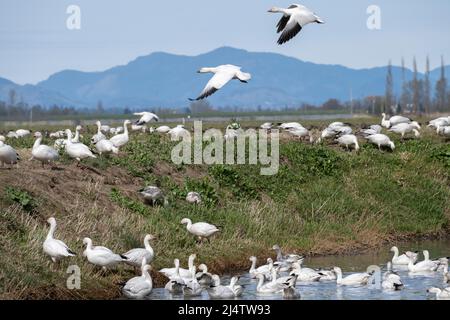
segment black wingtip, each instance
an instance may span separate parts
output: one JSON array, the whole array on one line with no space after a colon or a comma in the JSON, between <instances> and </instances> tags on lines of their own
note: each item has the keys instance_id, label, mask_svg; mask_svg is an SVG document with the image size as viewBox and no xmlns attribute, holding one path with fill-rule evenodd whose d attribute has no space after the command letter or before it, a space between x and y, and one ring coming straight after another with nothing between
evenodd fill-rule
<instances>
[{"instance_id":1,"label":"black wingtip","mask_svg":"<svg viewBox=\"0 0 450 320\"><path fill-rule=\"evenodd\" d=\"M128 257L121 254L119 254L122 259L128 260L129 258Z\"/></svg>"},{"instance_id":2,"label":"black wingtip","mask_svg":"<svg viewBox=\"0 0 450 320\"><path fill-rule=\"evenodd\" d=\"M68 249L68 253L73 255L76 256L76 253L74 252L70 249Z\"/></svg>"},{"instance_id":3,"label":"black wingtip","mask_svg":"<svg viewBox=\"0 0 450 320\"><path fill-rule=\"evenodd\" d=\"M192 102L194 101L197 101L197 99L189 98L187 99Z\"/></svg>"}]
</instances>

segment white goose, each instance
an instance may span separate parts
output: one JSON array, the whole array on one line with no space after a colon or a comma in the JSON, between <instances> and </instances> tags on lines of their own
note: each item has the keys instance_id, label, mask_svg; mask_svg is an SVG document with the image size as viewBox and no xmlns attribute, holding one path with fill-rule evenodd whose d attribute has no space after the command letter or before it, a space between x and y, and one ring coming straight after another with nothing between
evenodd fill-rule
<instances>
[{"instance_id":1,"label":"white goose","mask_svg":"<svg viewBox=\"0 0 450 320\"><path fill-rule=\"evenodd\" d=\"M155 131L159 133L167 133L172 129L168 126L160 126L156 128Z\"/></svg>"},{"instance_id":2,"label":"white goose","mask_svg":"<svg viewBox=\"0 0 450 320\"><path fill-rule=\"evenodd\" d=\"M391 141L389 137L383 134L376 134L368 136L365 138L372 144L376 145L381 152L382 148L381 150L382 147L387 147L391 149L393 151L395 150L395 146L394 142Z\"/></svg>"},{"instance_id":3,"label":"white goose","mask_svg":"<svg viewBox=\"0 0 450 320\"><path fill-rule=\"evenodd\" d=\"M181 138L186 137L190 137L190 135L189 131L185 129L183 125L177 125L175 128L171 129L167 132L171 137L172 140L178 140Z\"/></svg>"},{"instance_id":4,"label":"white goose","mask_svg":"<svg viewBox=\"0 0 450 320\"><path fill-rule=\"evenodd\" d=\"M217 227L211 224L204 222L198 222L193 224L191 220L187 218L185 218L181 220L181 224L186 224L186 227L187 231L196 236L201 242L204 238L205 239L209 241L209 238L215 234L220 231Z\"/></svg>"},{"instance_id":5,"label":"white goose","mask_svg":"<svg viewBox=\"0 0 450 320\"><path fill-rule=\"evenodd\" d=\"M1 135L0 136L0 142L5 142L6 140L5 136Z\"/></svg>"},{"instance_id":6,"label":"white goose","mask_svg":"<svg viewBox=\"0 0 450 320\"><path fill-rule=\"evenodd\" d=\"M361 130L362 135L367 136L365 137L369 136L379 134L382 132L382 127L379 125L372 125L367 129L365 129Z\"/></svg>"},{"instance_id":7,"label":"white goose","mask_svg":"<svg viewBox=\"0 0 450 320\"><path fill-rule=\"evenodd\" d=\"M72 140L73 143L79 143L80 141L80 131L82 130L82 126L78 125L75 130L75 135L73 139Z\"/></svg>"},{"instance_id":8,"label":"white goose","mask_svg":"<svg viewBox=\"0 0 450 320\"><path fill-rule=\"evenodd\" d=\"M125 120L124 123L123 127L124 133L116 135L109 140L114 144L115 147L119 148L127 143L128 143L129 139L128 127L127 126L131 123L130 120Z\"/></svg>"},{"instance_id":9,"label":"white goose","mask_svg":"<svg viewBox=\"0 0 450 320\"><path fill-rule=\"evenodd\" d=\"M296 122L291 122L289 123L281 123L283 124L279 125L279 128L284 130L297 129L304 129L304 128L300 123Z\"/></svg>"},{"instance_id":10,"label":"white goose","mask_svg":"<svg viewBox=\"0 0 450 320\"><path fill-rule=\"evenodd\" d=\"M18 129L17 131L16 129L16 133L15 131L17 137L20 138L27 136L31 134L31 131L30 130L22 129Z\"/></svg>"},{"instance_id":11,"label":"white goose","mask_svg":"<svg viewBox=\"0 0 450 320\"><path fill-rule=\"evenodd\" d=\"M194 265L191 269L191 277L190 281L186 282L183 292L185 296L190 297L200 296L202 293L203 289L201 285L198 282L196 278L196 268Z\"/></svg>"},{"instance_id":12,"label":"white goose","mask_svg":"<svg viewBox=\"0 0 450 320\"><path fill-rule=\"evenodd\" d=\"M96 158L96 157L87 146L81 143L73 143L72 140L72 134L69 128L66 131L67 138L65 146L66 153L72 158L76 159L77 161L81 161L82 159L89 158Z\"/></svg>"},{"instance_id":13,"label":"white goose","mask_svg":"<svg viewBox=\"0 0 450 320\"><path fill-rule=\"evenodd\" d=\"M294 262L292 265L292 270L290 274L292 276L297 276L297 281L304 282L313 282L320 281L322 274L318 273L316 270L309 268L303 268L302 265L302 260L298 261L300 262Z\"/></svg>"},{"instance_id":14,"label":"white goose","mask_svg":"<svg viewBox=\"0 0 450 320\"><path fill-rule=\"evenodd\" d=\"M427 292L436 294L436 299L439 300L449 300L450 298L450 287L449 287L442 289L434 287L429 289L428 288Z\"/></svg>"},{"instance_id":15,"label":"white goose","mask_svg":"<svg viewBox=\"0 0 450 320\"><path fill-rule=\"evenodd\" d=\"M10 131L7 133L7 137L10 138L19 138L19 137L15 131Z\"/></svg>"},{"instance_id":16,"label":"white goose","mask_svg":"<svg viewBox=\"0 0 450 320\"><path fill-rule=\"evenodd\" d=\"M153 120L157 121L155 122L159 121L159 117L155 114L150 112L141 112L139 113L134 113L134 115L141 116L141 118L135 122L136 125L141 126L142 126L148 123Z\"/></svg>"},{"instance_id":17,"label":"white goose","mask_svg":"<svg viewBox=\"0 0 450 320\"><path fill-rule=\"evenodd\" d=\"M42 139L42 134L39 132L35 132L34 136L37 138L33 146L32 151L32 156L30 160L36 159L42 163L42 166L44 166L44 163L49 163L55 161L59 158L59 156L58 152L54 149L46 145L42 145L41 143Z\"/></svg>"},{"instance_id":18,"label":"white goose","mask_svg":"<svg viewBox=\"0 0 450 320\"><path fill-rule=\"evenodd\" d=\"M271 272L274 265L273 260L270 258L267 259L267 264L261 266L257 268L256 267L257 258L255 256L251 256L249 259L252 263L250 268L249 273L252 278L256 278L257 273L258 274L263 274L267 279L271 279Z\"/></svg>"},{"instance_id":19,"label":"white goose","mask_svg":"<svg viewBox=\"0 0 450 320\"><path fill-rule=\"evenodd\" d=\"M297 4L293 4L287 8L288 9L275 7L271 8L268 12L275 13L282 13L283 16L277 25L277 33L283 32L277 42L280 45L290 40L296 36L307 24L314 23L323 24L324 22L314 13L304 6Z\"/></svg>"},{"instance_id":20,"label":"white goose","mask_svg":"<svg viewBox=\"0 0 450 320\"><path fill-rule=\"evenodd\" d=\"M194 204L200 204L201 202L201 197L199 193L195 192L189 192L186 197L186 201L189 203Z\"/></svg>"},{"instance_id":21,"label":"white goose","mask_svg":"<svg viewBox=\"0 0 450 320\"><path fill-rule=\"evenodd\" d=\"M349 275L344 278L343 277L341 268L337 267L332 268L335 272L337 276L337 284L340 285L352 286L359 285L367 285L370 278L371 278L371 274L367 273L356 273Z\"/></svg>"},{"instance_id":22,"label":"white goose","mask_svg":"<svg viewBox=\"0 0 450 320\"><path fill-rule=\"evenodd\" d=\"M350 147L353 146L356 152L357 150L357 153L360 149L358 142L358 140L356 136L352 134L347 134L337 138L338 145L345 146L346 150L350 150Z\"/></svg>"},{"instance_id":23,"label":"white goose","mask_svg":"<svg viewBox=\"0 0 450 320\"><path fill-rule=\"evenodd\" d=\"M102 139L95 144L95 147L97 151L100 155L105 154L114 153L112 154L117 154L119 153L119 149L116 147L114 145L111 141L106 139Z\"/></svg>"},{"instance_id":24,"label":"white goose","mask_svg":"<svg viewBox=\"0 0 450 320\"><path fill-rule=\"evenodd\" d=\"M195 101L201 100L213 94L227 84L231 80L236 79L246 84L251 78L251 74L242 72L240 67L233 65L228 64L226 65L222 65L215 67L205 67L200 69L197 73L213 73L214 75L209 81L199 96L195 99L190 99L188 100Z\"/></svg>"},{"instance_id":25,"label":"white goose","mask_svg":"<svg viewBox=\"0 0 450 320\"><path fill-rule=\"evenodd\" d=\"M169 292L173 294L182 294L183 292L183 288L186 282L184 281L186 280L181 277L179 270L180 270L179 266L180 264L179 259L174 259L175 271L173 275L169 277L169 282L165 285L165 289Z\"/></svg>"},{"instance_id":26,"label":"white goose","mask_svg":"<svg viewBox=\"0 0 450 320\"><path fill-rule=\"evenodd\" d=\"M91 264L101 267L104 269L109 268L113 268L118 264L127 260L127 257L123 256L119 254L115 254L114 252L107 248L102 246L93 246L91 238L84 238L82 243L86 245L86 248L83 254Z\"/></svg>"},{"instance_id":27,"label":"white goose","mask_svg":"<svg viewBox=\"0 0 450 320\"><path fill-rule=\"evenodd\" d=\"M446 126L450 126L450 116L448 117L442 117L429 121L428 127L432 127L436 128L439 126L443 127Z\"/></svg>"},{"instance_id":28,"label":"white goose","mask_svg":"<svg viewBox=\"0 0 450 320\"><path fill-rule=\"evenodd\" d=\"M150 241L155 239L154 235L148 234L144 237L144 248L138 248L132 249L121 255L128 258L126 262L128 264L136 267L140 267L142 263L143 260L145 259L147 263L151 263L154 258L154 251L150 244Z\"/></svg>"},{"instance_id":29,"label":"white goose","mask_svg":"<svg viewBox=\"0 0 450 320\"><path fill-rule=\"evenodd\" d=\"M426 252L428 251L424 251L425 260L418 262L414 264L413 259L414 258L410 257L409 256L410 260L408 264L408 269L411 273L432 272L436 271L439 267L439 264L433 261L429 260L429 258Z\"/></svg>"},{"instance_id":30,"label":"white goose","mask_svg":"<svg viewBox=\"0 0 450 320\"><path fill-rule=\"evenodd\" d=\"M283 284L279 284L275 282L271 281L264 283L265 279L265 275L259 273L255 275L258 280L258 283L256 289L257 294L273 294L280 293L284 290L284 286Z\"/></svg>"},{"instance_id":31,"label":"white goose","mask_svg":"<svg viewBox=\"0 0 450 320\"><path fill-rule=\"evenodd\" d=\"M207 286L211 285L212 281L212 274L208 272L208 269L206 265L204 264L200 264L198 267L198 269L202 272L198 272L196 275L196 277L200 285Z\"/></svg>"},{"instance_id":32,"label":"white goose","mask_svg":"<svg viewBox=\"0 0 450 320\"><path fill-rule=\"evenodd\" d=\"M192 254L189 256L188 263L188 269L179 268L179 273L182 278L190 278L191 276L191 270L194 266L194 261L196 258L196 254ZM166 277L170 279L172 277L176 275L176 268L164 268L158 271L163 274Z\"/></svg>"},{"instance_id":33,"label":"white goose","mask_svg":"<svg viewBox=\"0 0 450 320\"><path fill-rule=\"evenodd\" d=\"M142 299L149 295L153 288L153 284L151 276L149 272L151 270L151 266L147 264L145 257L141 263L141 272L142 272L141 276L135 277L127 281L125 285L122 290L123 294L130 299Z\"/></svg>"},{"instance_id":34,"label":"white goose","mask_svg":"<svg viewBox=\"0 0 450 320\"><path fill-rule=\"evenodd\" d=\"M102 132L101 128L102 128L101 122L99 121L96 122L97 128L97 133L91 138L91 142L94 144L95 144L104 139L106 139L106 137Z\"/></svg>"},{"instance_id":35,"label":"white goose","mask_svg":"<svg viewBox=\"0 0 450 320\"><path fill-rule=\"evenodd\" d=\"M414 133L414 134L416 138L420 137L420 125L416 122L414 121L410 123L401 123L397 125L393 126L388 131L393 132L401 135L402 139L403 139L406 134L409 133Z\"/></svg>"},{"instance_id":36,"label":"white goose","mask_svg":"<svg viewBox=\"0 0 450 320\"><path fill-rule=\"evenodd\" d=\"M403 123L412 123L410 122L414 121L409 118L402 116L392 116L388 121L386 118L386 114L384 113L382 113L382 117L381 124L382 126L388 129L393 126Z\"/></svg>"},{"instance_id":37,"label":"white goose","mask_svg":"<svg viewBox=\"0 0 450 320\"><path fill-rule=\"evenodd\" d=\"M445 264L444 265L443 273L444 277L444 283L450 284L450 275L448 269L448 262Z\"/></svg>"},{"instance_id":38,"label":"white goose","mask_svg":"<svg viewBox=\"0 0 450 320\"><path fill-rule=\"evenodd\" d=\"M211 299L231 299L235 297L235 294L232 288L235 284L227 286L220 285L220 279L218 275L214 275L212 276L213 284L211 287L207 289L208 294Z\"/></svg>"},{"instance_id":39,"label":"white goose","mask_svg":"<svg viewBox=\"0 0 450 320\"><path fill-rule=\"evenodd\" d=\"M393 265L408 265L410 261L410 257L412 258L414 263L416 262L418 257L418 253L409 251L401 255L399 255L399 251L398 247L394 246L390 249L390 251L395 253L391 261Z\"/></svg>"},{"instance_id":40,"label":"white goose","mask_svg":"<svg viewBox=\"0 0 450 320\"><path fill-rule=\"evenodd\" d=\"M47 221L50 225L50 228L48 233L46 239L43 244L43 249L44 253L48 255L54 263L64 258L77 255L64 243L60 240L54 239L54 233L56 229L56 220L54 217L50 217Z\"/></svg>"},{"instance_id":41,"label":"white goose","mask_svg":"<svg viewBox=\"0 0 450 320\"><path fill-rule=\"evenodd\" d=\"M260 127L260 129L265 130L271 130L273 125L273 124L268 122L263 124Z\"/></svg>"},{"instance_id":42,"label":"white goose","mask_svg":"<svg viewBox=\"0 0 450 320\"><path fill-rule=\"evenodd\" d=\"M450 137L450 126L442 126L438 125L437 128L437 134L442 136L449 137Z\"/></svg>"},{"instance_id":43,"label":"white goose","mask_svg":"<svg viewBox=\"0 0 450 320\"><path fill-rule=\"evenodd\" d=\"M20 158L16 150L2 141L0 141L0 162L4 167L4 164L13 165L17 163L20 159Z\"/></svg>"},{"instance_id":44,"label":"white goose","mask_svg":"<svg viewBox=\"0 0 450 320\"><path fill-rule=\"evenodd\" d=\"M383 289L392 290L400 290L403 286L403 284L399 275L391 270L392 268L392 263L388 261L387 267L387 271L383 276L382 287Z\"/></svg>"}]
</instances>

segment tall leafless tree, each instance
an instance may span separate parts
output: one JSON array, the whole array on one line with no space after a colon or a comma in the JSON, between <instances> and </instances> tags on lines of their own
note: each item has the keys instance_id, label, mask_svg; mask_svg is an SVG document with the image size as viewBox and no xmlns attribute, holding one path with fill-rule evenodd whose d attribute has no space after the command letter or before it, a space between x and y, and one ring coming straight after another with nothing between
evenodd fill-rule
<instances>
[{"instance_id":1,"label":"tall leafless tree","mask_svg":"<svg viewBox=\"0 0 450 320\"><path fill-rule=\"evenodd\" d=\"M392 106L393 106L395 102L393 88L393 82L392 65L391 61L389 61L386 79L385 98L385 112L390 113L392 112Z\"/></svg>"},{"instance_id":2,"label":"tall leafless tree","mask_svg":"<svg viewBox=\"0 0 450 320\"><path fill-rule=\"evenodd\" d=\"M424 84L424 93L423 101L425 112L428 115L431 111L431 94L430 75L430 63L429 56L427 56L426 63L426 68Z\"/></svg>"},{"instance_id":3,"label":"tall leafless tree","mask_svg":"<svg viewBox=\"0 0 450 320\"><path fill-rule=\"evenodd\" d=\"M445 111L447 108L447 80L445 76L445 69L444 60L442 56L441 58L441 75L436 85L436 90L435 99L436 109L441 112Z\"/></svg>"}]
</instances>

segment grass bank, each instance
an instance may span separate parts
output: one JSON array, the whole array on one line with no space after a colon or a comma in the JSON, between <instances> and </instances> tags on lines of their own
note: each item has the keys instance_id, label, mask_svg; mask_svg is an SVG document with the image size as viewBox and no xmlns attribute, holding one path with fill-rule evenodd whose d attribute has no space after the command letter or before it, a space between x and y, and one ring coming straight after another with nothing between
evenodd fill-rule
<instances>
[{"instance_id":1,"label":"grass bank","mask_svg":"<svg viewBox=\"0 0 450 320\"><path fill-rule=\"evenodd\" d=\"M450 219L450 144L425 129L422 139L402 142L393 137L397 147L395 152L380 153L374 146L363 144L359 154L346 152L335 145L309 145L284 136L280 148L280 170L276 176L260 176L258 166L243 165L239 166L174 165L169 158L173 143L163 136L136 134L118 157L107 157L85 161L80 168L63 155L57 170L42 169L37 162L22 161L19 169L0 170L0 280L0 298L115 298L120 294L119 284L135 274L132 269L125 267L103 275L86 263L81 254L83 237L90 236L96 244L105 245L120 253L142 245L142 237L149 232L159 237L153 244L156 253L153 270L170 265L176 256L184 263L190 253L197 253L197 263L206 263L214 273L233 272L249 268L248 256L253 255L263 258L273 254L270 249L275 242L287 250L310 255L351 253L357 250L377 247L383 243L411 237L446 236ZM56 235L80 254L53 270L42 252L42 244L48 229L45 220L53 214L59 223ZM220 226L221 233L209 243L199 247L180 223L185 216L197 221L207 221ZM161 186L170 200L167 207L150 207L143 204L137 191L148 184ZM68 264L77 264L82 270L82 290L70 291L65 288ZM28 159L33 138L7 141L17 148L23 159ZM184 199L189 190L202 193L204 204L197 206L188 205ZM323 123L310 121L304 124L318 128L323 127ZM157 285L163 285L165 280L153 272ZM86 143L90 134L84 133ZM355 122L355 127L363 125Z\"/></svg>"}]
</instances>

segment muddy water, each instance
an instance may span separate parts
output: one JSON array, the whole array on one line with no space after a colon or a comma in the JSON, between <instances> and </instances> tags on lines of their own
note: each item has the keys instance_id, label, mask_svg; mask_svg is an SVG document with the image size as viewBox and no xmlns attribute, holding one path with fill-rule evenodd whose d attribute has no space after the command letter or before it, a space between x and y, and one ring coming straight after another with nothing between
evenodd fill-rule
<instances>
[{"instance_id":1,"label":"muddy water","mask_svg":"<svg viewBox=\"0 0 450 320\"><path fill-rule=\"evenodd\" d=\"M405 286L402 291L390 291L379 289L375 284L362 287L353 287L337 286L335 282L298 283L297 288L302 300L369 300L420 300L435 299L434 295L429 294L425 291L432 286L444 287L442 271L426 274L410 274L406 267L395 268ZM304 266L316 268L328 268L334 266L340 266L344 272L344 276L353 272L364 272L371 265L380 266L384 273L387 263L392 257L389 246L380 249L362 254L349 256L337 256L317 257L305 259ZM410 242L398 244L400 251L410 251L429 249L431 258L450 256L450 239L447 240ZM244 286L244 293L240 300L261 299L277 300L282 299L281 294L260 296L256 292L256 280L250 278L245 270L241 275L240 284ZM183 296L173 296L166 292L164 288L155 288L148 299L184 299ZM194 299L201 300L206 300L210 298L205 290L201 296ZM225 276L221 278L223 284L228 284L230 276ZM421 254L419 261L423 259Z\"/></svg>"}]
</instances>

